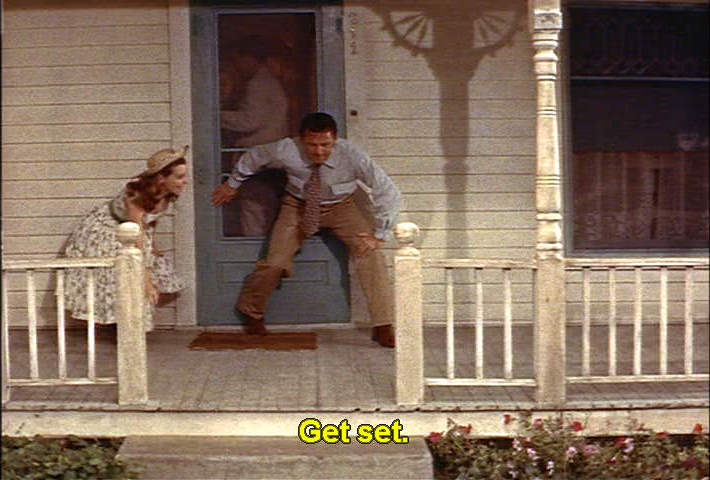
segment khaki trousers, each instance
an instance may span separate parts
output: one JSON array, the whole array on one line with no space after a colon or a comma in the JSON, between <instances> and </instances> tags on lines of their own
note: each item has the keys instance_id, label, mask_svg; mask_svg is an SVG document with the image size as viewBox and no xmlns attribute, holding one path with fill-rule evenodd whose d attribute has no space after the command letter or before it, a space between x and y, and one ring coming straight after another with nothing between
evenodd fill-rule
<instances>
[{"instance_id":1,"label":"khaki trousers","mask_svg":"<svg viewBox=\"0 0 710 480\"><path fill-rule=\"evenodd\" d=\"M378 248L371 248L356 235L360 233L373 234L373 229L355 204L352 197L333 205L321 206L320 219L320 227L330 229L335 236L345 244L356 267L357 274L366 298L372 326L393 324L393 315L392 294L384 256ZM259 319L263 318L269 296L278 285L282 277L290 277L293 265L293 258L306 238L298 225L304 210L304 202L286 193L282 198L281 209L272 229L266 257L258 261L252 273L248 275L240 293L236 308L248 316Z\"/></svg>"}]
</instances>

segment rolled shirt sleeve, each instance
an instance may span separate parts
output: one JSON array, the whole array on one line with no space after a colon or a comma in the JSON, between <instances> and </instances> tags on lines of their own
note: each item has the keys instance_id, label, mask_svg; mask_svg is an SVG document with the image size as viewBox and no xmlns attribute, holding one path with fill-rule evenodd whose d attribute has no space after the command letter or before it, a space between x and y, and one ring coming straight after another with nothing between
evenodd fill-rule
<instances>
[{"instance_id":1,"label":"rolled shirt sleeve","mask_svg":"<svg viewBox=\"0 0 710 480\"><path fill-rule=\"evenodd\" d=\"M229 186L236 189L248 178L262 170L269 167L277 168L278 158L278 151L283 140L253 147L243 154L235 165L231 174L227 180Z\"/></svg>"},{"instance_id":2,"label":"rolled shirt sleeve","mask_svg":"<svg viewBox=\"0 0 710 480\"><path fill-rule=\"evenodd\" d=\"M358 178L369 188L374 210L373 214L375 222L374 228L375 232L375 237L381 240L389 240L391 237L391 231L395 223L402 206L401 194L390 178L380 166L375 163L364 153L358 151L357 160L357 166Z\"/></svg>"}]
</instances>

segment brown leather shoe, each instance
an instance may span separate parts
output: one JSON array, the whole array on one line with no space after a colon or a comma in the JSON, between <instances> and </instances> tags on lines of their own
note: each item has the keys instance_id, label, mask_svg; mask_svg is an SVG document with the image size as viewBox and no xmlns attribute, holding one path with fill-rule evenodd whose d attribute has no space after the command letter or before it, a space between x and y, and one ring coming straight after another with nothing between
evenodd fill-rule
<instances>
[{"instance_id":1,"label":"brown leather shoe","mask_svg":"<svg viewBox=\"0 0 710 480\"><path fill-rule=\"evenodd\" d=\"M244 318L245 318L244 329L245 333L251 335L266 335L268 332L264 324L263 319L259 319L255 318L245 315Z\"/></svg>"},{"instance_id":2,"label":"brown leather shoe","mask_svg":"<svg viewBox=\"0 0 710 480\"><path fill-rule=\"evenodd\" d=\"M391 325L382 325L380 326L373 327L372 332L372 340L375 341L384 347L391 348L395 348L395 341L394 330Z\"/></svg>"}]
</instances>

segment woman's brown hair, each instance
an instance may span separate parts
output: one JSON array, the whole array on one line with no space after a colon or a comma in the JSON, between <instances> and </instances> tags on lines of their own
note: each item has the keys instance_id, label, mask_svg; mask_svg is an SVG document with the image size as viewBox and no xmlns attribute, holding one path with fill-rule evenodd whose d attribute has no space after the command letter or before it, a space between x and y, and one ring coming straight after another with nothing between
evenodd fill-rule
<instances>
[{"instance_id":1,"label":"woman's brown hair","mask_svg":"<svg viewBox=\"0 0 710 480\"><path fill-rule=\"evenodd\" d=\"M161 194L158 187L158 176L168 177L176 166L186 164L186 158L179 158L172 162L156 173L149 175L142 175L127 184L127 193L132 202L147 212L151 212L160 200L157 196ZM170 202L174 202L177 198L177 194L169 193L165 198Z\"/></svg>"}]
</instances>

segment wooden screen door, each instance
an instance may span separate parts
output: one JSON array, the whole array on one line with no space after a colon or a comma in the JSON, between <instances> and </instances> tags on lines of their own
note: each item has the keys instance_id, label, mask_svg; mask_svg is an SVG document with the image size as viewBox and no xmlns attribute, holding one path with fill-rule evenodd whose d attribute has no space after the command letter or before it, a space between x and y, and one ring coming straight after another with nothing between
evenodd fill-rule
<instances>
[{"instance_id":1,"label":"wooden screen door","mask_svg":"<svg viewBox=\"0 0 710 480\"><path fill-rule=\"evenodd\" d=\"M237 324L241 321L234 311L236 299L245 278L265 251L270 228L278 212L285 176L279 171L264 171L243 184L237 199L220 208L210 206L210 192L225 178L244 151L250 147L297 134L301 115L311 111L325 111L332 114L343 128L343 69L340 7L329 3L305 7L303 2L294 2L298 7L256 7L251 1L249 7L194 6L192 12L193 106L195 181L198 325ZM270 298L266 313L266 324L344 323L349 321L347 255L343 244L326 234L307 239L295 260L292 276L284 280Z\"/></svg>"}]
</instances>

